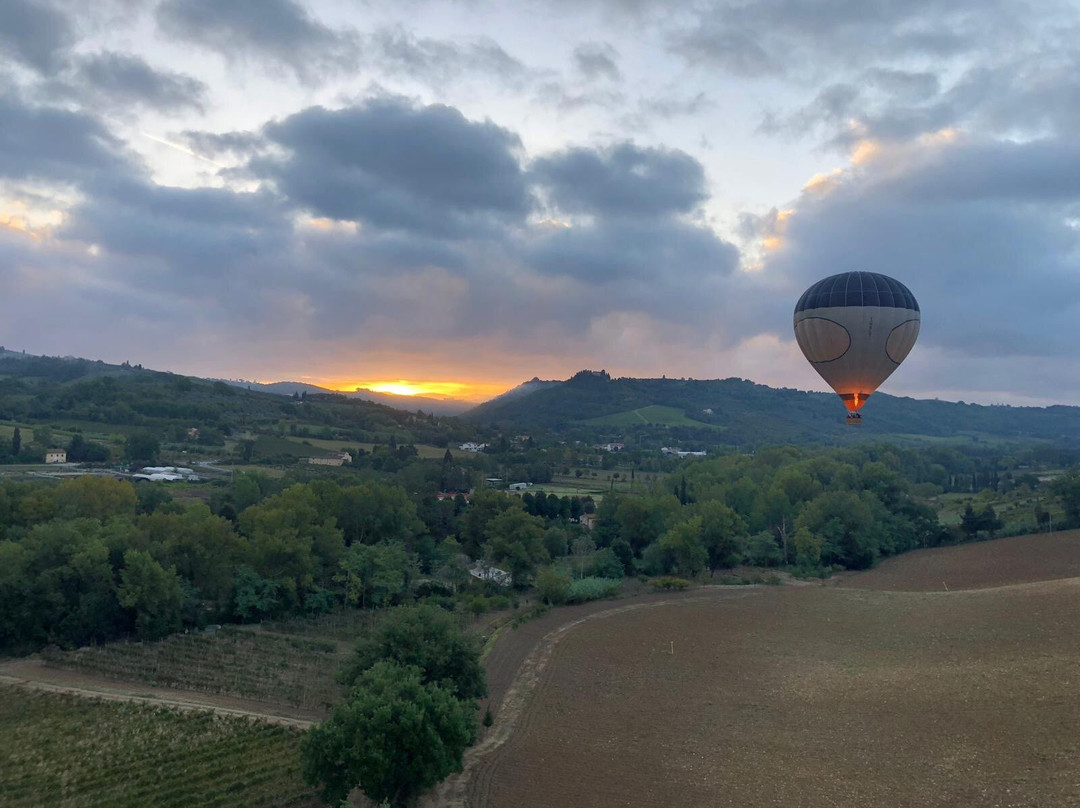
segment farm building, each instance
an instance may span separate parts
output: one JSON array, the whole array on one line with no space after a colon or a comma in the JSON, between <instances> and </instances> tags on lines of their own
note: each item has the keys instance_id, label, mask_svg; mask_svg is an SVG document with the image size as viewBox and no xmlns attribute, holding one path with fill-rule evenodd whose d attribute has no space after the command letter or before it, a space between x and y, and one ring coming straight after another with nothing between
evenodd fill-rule
<instances>
[{"instance_id":1,"label":"farm building","mask_svg":"<svg viewBox=\"0 0 1080 808\"><path fill-rule=\"evenodd\" d=\"M338 467L342 466L346 462L352 463L352 457L350 453L346 452L341 452L331 456L321 457L308 457L308 463L314 465L320 465Z\"/></svg>"},{"instance_id":2,"label":"farm building","mask_svg":"<svg viewBox=\"0 0 1080 808\"><path fill-rule=\"evenodd\" d=\"M460 444L459 448L460 450L472 453L477 453L482 451L487 447L486 443L467 442Z\"/></svg>"},{"instance_id":3,"label":"farm building","mask_svg":"<svg viewBox=\"0 0 1080 808\"><path fill-rule=\"evenodd\" d=\"M491 581L500 586L507 587L512 584L512 576L509 572L489 565L481 560L476 562L469 570L471 576L478 579L486 581Z\"/></svg>"},{"instance_id":4,"label":"farm building","mask_svg":"<svg viewBox=\"0 0 1080 808\"><path fill-rule=\"evenodd\" d=\"M509 491L523 491L533 484L529 482L517 482L509 485Z\"/></svg>"},{"instance_id":5,"label":"farm building","mask_svg":"<svg viewBox=\"0 0 1080 808\"><path fill-rule=\"evenodd\" d=\"M45 463L49 464L62 463L67 463L67 458L66 451L61 449L48 449L45 454Z\"/></svg>"}]
</instances>

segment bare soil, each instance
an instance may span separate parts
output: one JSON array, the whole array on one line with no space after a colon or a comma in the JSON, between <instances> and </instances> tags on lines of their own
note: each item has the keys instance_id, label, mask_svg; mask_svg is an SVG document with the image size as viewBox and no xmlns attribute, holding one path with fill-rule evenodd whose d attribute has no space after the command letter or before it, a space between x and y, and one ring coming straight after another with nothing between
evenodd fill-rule
<instances>
[{"instance_id":1,"label":"bare soil","mask_svg":"<svg viewBox=\"0 0 1080 808\"><path fill-rule=\"evenodd\" d=\"M987 588L1014 584L1076 577L1080 576L1080 531L1066 531L998 539L990 541L915 551L885 561L872 570L843 576L838 583L843 586L866 589L897 591L938 591Z\"/></svg>"},{"instance_id":2,"label":"bare soil","mask_svg":"<svg viewBox=\"0 0 1080 808\"><path fill-rule=\"evenodd\" d=\"M773 587L701 590L619 604L593 604L557 611L500 638L488 660L496 723L467 759L465 775L432 797L431 805L506 806L874 806L1027 807L1080 805L1080 576L1080 548L1080 533L1058 533L911 553L831 586Z\"/></svg>"}]
</instances>

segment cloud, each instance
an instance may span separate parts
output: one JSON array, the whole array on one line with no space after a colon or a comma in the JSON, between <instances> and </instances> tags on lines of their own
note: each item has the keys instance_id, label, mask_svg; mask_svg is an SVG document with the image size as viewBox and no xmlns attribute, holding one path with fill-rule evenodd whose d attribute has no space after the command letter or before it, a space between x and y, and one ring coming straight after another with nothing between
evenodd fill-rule
<instances>
[{"instance_id":1,"label":"cloud","mask_svg":"<svg viewBox=\"0 0 1080 808\"><path fill-rule=\"evenodd\" d=\"M689 289L680 280L691 279L691 285L731 273L738 263L738 251L706 228L682 222L637 220L606 222L552 231L536 241L527 252L527 262L544 275L566 275L601 285L633 279L645 283L644 296L635 305L653 309L665 295L683 296ZM681 305L693 308L695 300L683 298Z\"/></svg>"},{"instance_id":2,"label":"cloud","mask_svg":"<svg viewBox=\"0 0 1080 808\"><path fill-rule=\"evenodd\" d=\"M416 107L401 99L384 98L336 111L315 106L264 127L265 137L285 151L285 156L256 158L250 165L255 174L272 182L288 199L322 217L359 221L382 228L443 235L465 235L483 232L501 222L520 220L532 205L517 153L522 148L517 135L492 123L468 121L456 108L439 105Z\"/></svg>"},{"instance_id":3,"label":"cloud","mask_svg":"<svg viewBox=\"0 0 1080 808\"><path fill-rule=\"evenodd\" d=\"M248 131L223 132L219 133L196 130L186 130L176 135L177 139L187 145L191 150L204 157L215 158L222 157L247 158L267 148L269 142L260 133Z\"/></svg>"},{"instance_id":4,"label":"cloud","mask_svg":"<svg viewBox=\"0 0 1080 808\"><path fill-rule=\"evenodd\" d=\"M692 63L701 64L719 68L735 76L757 78L778 74L782 72L781 62L761 45L757 36L748 31L732 30L703 23L698 29L671 35L669 51Z\"/></svg>"},{"instance_id":5,"label":"cloud","mask_svg":"<svg viewBox=\"0 0 1080 808\"><path fill-rule=\"evenodd\" d=\"M288 0L166 0L157 9L157 23L167 36L179 38L215 50L230 60L250 56L286 67L304 82L315 83L324 78L324 74L353 68L358 64L359 52L357 40L351 32L337 31L319 22L299 3Z\"/></svg>"},{"instance_id":6,"label":"cloud","mask_svg":"<svg viewBox=\"0 0 1080 808\"><path fill-rule=\"evenodd\" d=\"M689 212L705 200L707 193L703 168L694 158L679 150L639 147L631 143L621 143L605 149L571 148L550 156L536 159L532 164L531 173L535 181L545 188L552 203L564 212L601 215L647 217Z\"/></svg>"},{"instance_id":7,"label":"cloud","mask_svg":"<svg viewBox=\"0 0 1080 808\"><path fill-rule=\"evenodd\" d=\"M975 384L975 365L964 367L963 358L998 358L1002 363L1036 361L1027 371L1041 375L1045 389L1053 389L1064 358L1075 354L1074 324L1080 316L1080 278L1075 271L1080 255L1080 232L1074 224L1080 208L1080 173L1075 145L1055 139L1020 144L979 139L947 138L883 150L858 169L844 172L826 193L804 194L785 223L783 246L766 257L763 273L782 280L785 296L792 300L815 279L839 272L854 270L879 271L902 280L913 291L923 308L923 331L919 342L952 357L947 369L953 378L938 377L935 389ZM1080 388L1080 373L1070 367L1061 382ZM778 332L790 314L776 311L772 315Z\"/></svg>"},{"instance_id":8,"label":"cloud","mask_svg":"<svg viewBox=\"0 0 1080 808\"><path fill-rule=\"evenodd\" d=\"M103 52L75 58L66 79L53 85L54 92L67 99L79 101L82 105L99 109L103 108L122 113L130 111L132 107L144 107L168 114L177 115L192 111L204 112L209 88L205 83L183 73L155 69L139 56L108 51Z\"/></svg>"},{"instance_id":9,"label":"cloud","mask_svg":"<svg viewBox=\"0 0 1080 808\"><path fill-rule=\"evenodd\" d=\"M66 51L74 39L74 32L68 18L49 3L30 0L5 0L0 5L0 52L40 73L48 73L54 70L62 61Z\"/></svg>"},{"instance_id":10,"label":"cloud","mask_svg":"<svg viewBox=\"0 0 1080 808\"><path fill-rule=\"evenodd\" d=\"M97 118L86 113L26 104L14 96L0 94L0 167L0 177L15 180L28 180L52 182L66 185L79 184L98 173L108 171L126 175L133 169L123 153L122 143L104 127Z\"/></svg>"},{"instance_id":11,"label":"cloud","mask_svg":"<svg viewBox=\"0 0 1080 808\"><path fill-rule=\"evenodd\" d=\"M490 38L482 37L468 43L457 43L439 39L419 37L401 26L381 28L365 37L365 63L370 69L391 75L404 75L440 88L467 73L476 73L514 87L520 87L532 76L532 72Z\"/></svg>"},{"instance_id":12,"label":"cloud","mask_svg":"<svg viewBox=\"0 0 1080 808\"><path fill-rule=\"evenodd\" d=\"M585 79L592 81L603 79L613 82L618 82L622 80L622 75L617 63L618 53L616 49L608 43L600 42L590 42L578 45L573 52L573 59L578 72L582 74Z\"/></svg>"}]
</instances>

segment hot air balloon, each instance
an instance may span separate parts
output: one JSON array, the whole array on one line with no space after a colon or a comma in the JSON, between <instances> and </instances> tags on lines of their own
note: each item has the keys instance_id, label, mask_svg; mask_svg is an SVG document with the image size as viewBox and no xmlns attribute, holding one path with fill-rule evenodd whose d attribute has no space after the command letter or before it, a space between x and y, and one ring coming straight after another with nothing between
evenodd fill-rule
<instances>
[{"instance_id":1,"label":"hot air balloon","mask_svg":"<svg viewBox=\"0 0 1080 808\"><path fill-rule=\"evenodd\" d=\"M847 423L853 425L861 424L860 410L870 396L897 368L914 346L920 329L920 308L910 290L897 280L878 273L857 271L834 275L814 283L800 298L794 310L794 329L797 342L807 359L821 376L838 394L848 410Z\"/></svg>"}]
</instances>

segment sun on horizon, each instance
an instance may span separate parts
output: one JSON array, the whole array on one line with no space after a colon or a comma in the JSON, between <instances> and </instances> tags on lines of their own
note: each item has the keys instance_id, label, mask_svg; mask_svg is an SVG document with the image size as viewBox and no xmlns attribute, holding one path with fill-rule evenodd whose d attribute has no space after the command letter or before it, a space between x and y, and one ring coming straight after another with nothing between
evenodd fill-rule
<instances>
[{"instance_id":1,"label":"sun on horizon","mask_svg":"<svg viewBox=\"0 0 1080 808\"><path fill-rule=\"evenodd\" d=\"M445 398L473 401L485 400L506 391L511 386L504 383L454 381L431 381L399 379L397 380L332 380L324 383L326 387L341 392L351 392L362 389L374 392L410 397Z\"/></svg>"}]
</instances>

